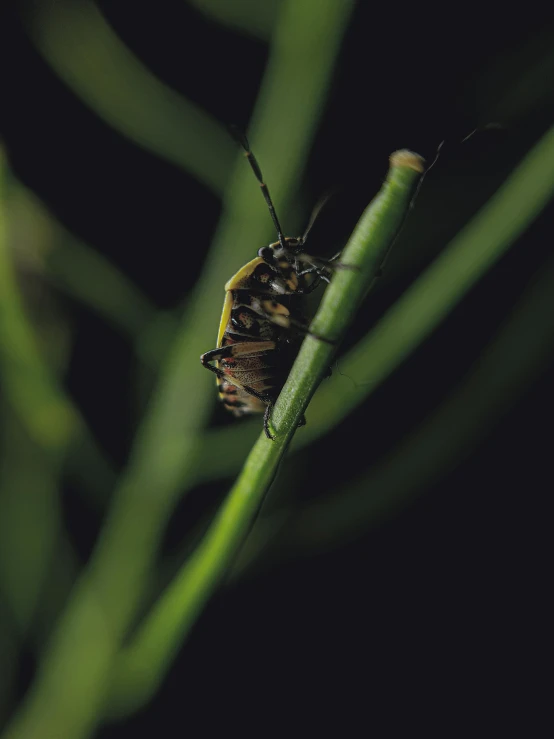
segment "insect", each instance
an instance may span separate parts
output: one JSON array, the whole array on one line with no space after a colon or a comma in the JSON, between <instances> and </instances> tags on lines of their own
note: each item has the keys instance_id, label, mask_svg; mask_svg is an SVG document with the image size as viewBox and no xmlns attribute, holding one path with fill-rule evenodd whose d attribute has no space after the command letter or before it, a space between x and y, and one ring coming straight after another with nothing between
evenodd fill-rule
<instances>
[{"instance_id":1,"label":"insect","mask_svg":"<svg viewBox=\"0 0 554 739\"><path fill-rule=\"evenodd\" d=\"M259 184L277 232L278 240L258 250L258 256L242 267L225 285L225 299L217 339L217 347L201 356L202 365L216 374L220 398L227 409L237 417L252 413L264 412L264 430L268 438L272 439L269 424L271 410L284 384L298 350L302 334L310 334L321 340L334 343L310 332L298 308L299 297L313 291L323 280L328 282L338 254L329 260L316 258L303 252L306 239L325 200L316 207L302 236L295 238L284 236L267 186L246 137L235 132ZM306 424L303 416L299 425Z\"/></svg>"}]
</instances>

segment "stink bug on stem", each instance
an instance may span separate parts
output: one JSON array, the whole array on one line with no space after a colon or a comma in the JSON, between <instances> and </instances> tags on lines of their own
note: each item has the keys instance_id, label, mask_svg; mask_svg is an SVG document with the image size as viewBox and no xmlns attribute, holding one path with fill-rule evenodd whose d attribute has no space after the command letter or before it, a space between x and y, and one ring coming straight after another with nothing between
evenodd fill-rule
<instances>
[{"instance_id":1,"label":"stink bug on stem","mask_svg":"<svg viewBox=\"0 0 554 739\"><path fill-rule=\"evenodd\" d=\"M332 342L311 332L297 307L300 297L313 291L323 280L328 282L332 269L340 265L335 261L339 254L328 260L316 258L304 253L304 244L324 201L315 208L304 234L299 238L285 237L259 166L245 137L235 132L235 136L244 149L247 158L258 181L277 232L278 240L258 250L258 256L242 267L225 285L226 294L217 339L217 347L201 356L202 365L216 374L220 398L227 409L238 417L251 413L264 412L264 429L268 438L272 438L269 427L269 419L272 408L286 380L297 352L302 335L309 334L323 341ZM299 425L306 423L303 417Z\"/></svg>"}]
</instances>

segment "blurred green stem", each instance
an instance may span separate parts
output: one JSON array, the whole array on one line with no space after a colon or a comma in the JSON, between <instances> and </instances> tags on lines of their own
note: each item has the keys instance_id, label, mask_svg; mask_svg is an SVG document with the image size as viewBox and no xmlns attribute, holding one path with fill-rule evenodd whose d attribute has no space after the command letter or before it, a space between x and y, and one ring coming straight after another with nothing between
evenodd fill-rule
<instances>
[{"instance_id":1,"label":"blurred green stem","mask_svg":"<svg viewBox=\"0 0 554 739\"><path fill-rule=\"evenodd\" d=\"M32 329L21 301L7 242L7 216L1 209L6 200L5 185L5 169L2 150L0 148L0 366L7 396L34 441L44 449L54 451L64 448L79 424L78 418L73 408L64 395L41 355Z\"/></svg>"},{"instance_id":2,"label":"blurred green stem","mask_svg":"<svg viewBox=\"0 0 554 739\"><path fill-rule=\"evenodd\" d=\"M10 409L3 409L0 433L0 590L17 626L21 639L27 638L32 619L36 617L37 609L42 610L44 603L40 601L61 531L61 517L59 497L60 469L63 455L56 456L50 451L44 450L31 439Z\"/></svg>"},{"instance_id":3,"label":"blurred green stem","mask_svg":"<svg viewBox=\"0 0 554 739\"><path fill-rule=\"evenodd\" d=\"M262 3L257 0L234 0L230 2L226 0L188 0L188 3L211 19L245 34L264 40L269 38L277 16L281 0L266 0Z\"/></svg>"},{"instance_id":4,"label":"blurred green stem","mask_svg":"<svg viewBox=\"0 0 554 739\"><path fill-rule=\"evenodd\" d=\"M46 279L58 289L72 296L127 336L128 340L132 342L143 369L151 372L158 372L177 329L177 317L171 314L157 309L127 277L108 259L86 244L77 240L59 224L35 194L22 185L11 173L8 204L14 243L24 245L17 256L24 272L32 271L41 280ZM80 416L79 421L79 434L71 436L71 445L68 451L66 472L79 479L79 488L97 508L104 506L115 485L116 473ZM71 404L66 395L64 403Z\"/></svg>"},{"instance_id":5,"label":"blurred green stem","mask_svg":"<svg viewBox=\"0 0 554 739\"><path fill-rule=\"evenodd\" d=\"M277 437L271 442L262 434L248 458L244 468L215 521L202 542L152 609L130 647L124 650L111 694L111 710L118 714L136 709L151 697L165 673L171 658L188 632L206 601L217 586L239 548L271 483L301 416L337 347L308 335L304 341L297 359L272 414ZM311 328L317 334L340 341L371 284L376 277L407 212L416 184L423 170L422 158L403 150L392 155L389 174L379 194L366 209L342 254L341 261L352 269L338 269L325 293Z\"/></svg>"},{"instance_id":6,"label":"blurred green stem","mask_svg":"<svg viewBox=\"0 0 554 739\"><path fill-rule=\"evenodd\" d=\"M5 739L36 739L39 735L67 739L88 737L94 729L105 697L113 659L137 612L163 529L196 457L199 431L207 417L215 395L211 378L199 363L199 355L208 348L206 337L215 335L225 282L270 232L271 222L262 201L256 210L251 206L257 187L242 157L224 201L224 212L203 273L190 300L189 308L135 443L126 472L122 476L91 562L77 585L22 708L5 733ZM268 66L254 116L253 141L264 167L272 172L272 191L278 203L285 192L291 198L305 161L352 3L347 0L287 0L283 6L272 44Z\"/></svg>"},{"instance_id":7,"label":"blurred green stem","mask_svg":"<svg viewBox=\"0 0 554 739\"><path fill-rule=\"evenodd\" d=\"M8 241L7 213L3 209L7 202L5 162L0 148L0 370L6 401L12 407L15 418L4 412L2 425L3 449L0 497L0 584L21 634L25 634L35 613L41 591L45 586L57 543L63 533L58 498L59 477L66 450L71 438L80 427L80 420L40 352L35 334L22 303Z\"/></svg>"},{"instance_id":8,"label":"blurred green stem","mask_svg":"<svg viewBox=\"0 0 554 739\"><path fill-rule=\"evenodd\" d=\"M58 0L54 3L45 3L40 0L28 0L29 9L25 16L25 24L36 46L47 62L75 94L87 104L113 128L142 147L182 168L217 194L223 193L233 161L234 147L223 126L214 118L155 77L129 50L105 20L95 4L86 0Z\"/></svg>"}]
</instances>

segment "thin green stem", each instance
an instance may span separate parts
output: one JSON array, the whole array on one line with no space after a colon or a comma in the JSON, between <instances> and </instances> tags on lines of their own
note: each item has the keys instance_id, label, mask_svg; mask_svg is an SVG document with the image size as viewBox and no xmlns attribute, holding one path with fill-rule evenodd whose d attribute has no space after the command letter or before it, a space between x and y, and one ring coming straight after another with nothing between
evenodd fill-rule
<instances>
[{"instance_id":1,"label":"thin green stem","mask_svg":"<svg viewBox=\"0 0 554 739\"><path fill-rule=\"evenodd\" d=\"M269 548L270 561L327 550L342 539L357 536L405 505L421 491L442 477L477 446L499 419L543 373L554 356L554 313L551 308L554 279L554 260L550 261L526 291L491 343L460 385L432 416L428 418L397 447L363 477L341 488L340 494L334 494L296 510L293 516L282 509L258 521L233 570L233 576L237 577L257 560L262 550L278 531Z\"/></svg>"},{"instance_id":2,"label":"thin green stem","mask_svg":"<svg viewBox=\"0 0 554 739\"><path fill-rule=\"evenodd\" d=\"M503 256L520 234L537 216L554 193L554 129L546 132L489 201L456 237L445 248L439 257L402 296L368 335L352 350L340 360L340 372L324 382L310 405L307 426L294 438L292 449L298 450L320 437L334 426L376 389L379 385L425 337L431 333L489 268ZM205 436L201 445L194 477L189 480L189 484L231 476L236 473L237 461L242 459L257 432L259 421L243 422L240 435L229 428L211 430ZM241 566L253 560L262 545L286 517L280 512L266 525L260 520L241 555ZM394 495L384 496L380 503L381 507L394 506ZM345 380L343 374L354 379L355 385Z\"/></svg>"},{"instance_id":3,"label":"thin green stem","mask_svg":"<svg viewBox=\"0 0 554 739\"><path fill-rule=\"evenodd\" d=\"M341 361L341 371L356 379L357 387L342 382L336 376L323 386L310 418L312 422L302 437L301 444L307 443L334 426L346 416L384 380L433 330L471 288L509 248L537 216L554 195L554 128L550 128L513 171L508 179L478 213L454 238L426 272L405 292L371 333L349 354L346 362ZM338 403L336 392L340 385L345 385Z\"/></svg>"},{"instance_id":4,"label":"thin green stem","mask_svg":"<svg viewBox=\"0 0 554 739\"><path fill-rule=\"evenodd\" d=\"M467 293L508 250L522 232L528 227L554 195L554 128L548 130L478 213L450 242L435 261L406 291L362 341L340 360L340 374L336 373L321 386L309 410L307 427L295 437L293 448L297 450L317 439L335 426L376 389L443 320ZM196 470L197 482L233 476L256 431L257 422L243 424L241 435L228 428L208 432L201 446ZM353 378L356 383L346 382L344 376Z\"/></svg>"},{"instance_id":5,"label":"thin green stem","mask_svg":"<svg viewBox=\"0 0 554 739\"><path fill-rule=\"evenodd\" d=\"M123 652L112 691L111 711L118 714L134 710L151 696L165 673L169 662L209 597L219 583L239 548L271 483L301 416L327 367L336 347L308 335L304 341L289 378L274 409L275 440L271 441L262 434L252 450L242 471L205 538L160 599L140 628L132 646ZM340 260L351 268L337 271L325 294L312 326L313 331L339 342L375 278L407 212L416 184L423 170L422 158L409 152L397 152L392 156L389 173L380 193L365 210Z\"/></svg>"},{"instance_id":6,"label":"thin green stem","mask_svg":"<svg viewBox=\"0 0 554 739\"><path fill-rule=\"evenodd\" d=\"M470 453L489 432L491 427L542 373L554 357L554 313L552 306L554 279L554 261L550 261L526 291L495 337L466 378L432 417L428 419L366 477L353 483L338 496L323 500L294 517L294 531L288 531L291 537L313 552L314 546L324 549L344 536L354 536L367 529L369 523L400 507L455 466L456 462ZM286 527L282 533L287 538Z\"/></svg>"},{"instance_id":7,"label":"thin green stem","mask_svg":"<svg viewBox=\"0 0 554 739\"><path fill-rule=\"evenodd\" d=\"M309 335L304 341L295 366L302 367L302 372L293 371L280 396L273 412L272 420L278 431L287 433L295 428L298 421L297 408L299 402L303 412L315 390L316 384L328 367L337 345L367 292L379 275L384 261L408 210L413 193L414 184L423 170L423 160L419 156L404 150L392 154L389 174L379 194L365 211L341 256L341 261L347 268L339 269L333 277L332 286L325 293L310 329L315 334L335 342L335 347Z\"/></svg>"}]
</instances>

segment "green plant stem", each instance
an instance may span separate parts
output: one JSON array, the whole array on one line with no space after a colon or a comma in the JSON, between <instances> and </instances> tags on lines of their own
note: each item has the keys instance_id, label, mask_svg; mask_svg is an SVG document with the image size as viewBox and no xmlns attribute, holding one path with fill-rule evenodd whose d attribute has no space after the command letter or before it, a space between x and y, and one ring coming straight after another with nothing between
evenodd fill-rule
<instances>
[{"instance_id":1,"label":"green plant stem","mask_svg":"<svg viewBox=\"0 0 554 739\"><path fill-rule=\"evenodd\" d=\"M545 370L554 357L554 313L551 309L554 280L554 260L550 261L526 290L491 343L460 385L432 416L419 426L396 448L363 477L341 488L339 492L298 509L293 513L281 510L258 520L233 569L233 577L237 577L254 563L271 539L268 555L271 562L327 550L345 538L353 538L403 507L421 491L445 475L480 443L509 408L514 405Z\"/></svg>"},{"instance_id":2,"label":"green plant stem","mask_svg":"<svg viewBox=\"0 0 554 739\"><path fill-rule=\"evenodd\" d=\"M491 427L542 373L554 355L554 311L552 307L554 280L554 263L552 259L528 288L513 311L464 381L437 411L417 429L367 477L356 482L340 496L327 499L295 516L290 538L299 542L310 551L327 548L342 537L351 537L367 530L368 524L405 505L406 501L447 473L461 459L468 455L489 432ZM282 533L287 537L286 527Z\"/></svg>"},{"instance_id":3,"label":"green plant stem","mask_svg":"<svg viewBox=\"0 0 554 739\"><path fill-rule=\"evenodd\" d=\"M296 450L315 440L335 425L377 387L425 337L432 332L471 288L506 251L539 213L554 193L554 129L545 133L484 207L445 248L441 255L403 295L368 335L350 352L340 360L340 374L336 373L322 384L309 408L308 423L293 439L292 449ZM204 435L193 477L189 478L188 484L232 476L258 431L259 421L243 422L240 435L231 427L212 430ZM286 513L278 512L267 526L262 522L256 524L242 559L251 561L255 554L286 518ZM380 505L394 504L393 496L385 496ZM346 379L342 374L355 379L355 387ZM177 563L183 561L184 553L174 558Z\"/></svg>"},{"instance_id":4,"label":"green plant stem","mask_svg":"<svg viewBox=\"0 0 554 739\"><path fill-rule=\"evenodd\" d=\"M129 464L118 485L106 521L88 567L75 588L42 661L34 683L18 714L7 728L4 739L34 739L38 736L54 736L58 739L82 739L90 735L99 719L115 655L137 612L165 524L195 460L200 428L204 425L215 396L213 382L200 364L199 355L206 350L206 337L215 334L226 279L252 255L253 246L265 242L272 224L262 202L258 210L252 207L253 198L259 198L251 173L241 157L224 202L224 212L204 271L190 299L187 312L134 445ZM281 202L285 192L290 198L306 157L352 4L347 0L286 0L283 4L255 114L252 139L261 162L272 174L272 189L276 202Z\"/></svg>"},{"instance_id":5,"label":"green plant stem","mask_svg":"<svg viewBox=\"0 0 554 739\"><path fill-rule=\"evenodd\" d=\"M279 433L287 433L295 428L298 422L297 407L299 401L303 412L315 390L315 382L326 372L337 345L360 305L364 296L379 276L384 261L407 213L416 183L423 172L423 160L416 154L404 150L391 154L391 165L388 176L379 194L365 211L341 256L341 263L347 267L336 270L331 287L325 293L310 329L315 334L335 342L335 347L309 335L303 343L296 365L304 368L302 372L293 372L281 393L272 415L272 420Z\"/></svg>"},{"instance_id":6,"label":"green plant stem","mask_svg":"<svg viewBox=\"0 0 554 739\"><path fill-rule=\"evenodd\" d=\"M470 222L456 235L432 264L406 291L362 341L340 360L340 374L336 373L322 384L309 410L307 427L295 437L292 449L297 450L314 441L335 426L376 389L445 318L477 281L505 254L521 233L528 227L554 195L554 127L546 132L514 170L508 179ZM257 422L245 422L240 435L230 428L217 429L206 433L200 448L195 475L198 482L230 477L236 473L238 461L246 451L256 430ZM345 380L345 376L355 379L355 384Z\"/></svg>"},{"instance_id":7,"label":"green plant stem","mask_svg":"<svg viewBox=\"0 0 554 739\"><path fill-rule=\"evenodd\" d=\"M163 676L171 658L188 632L203 606L222 578L253 520L301 417L336 347L308 335L304 341L289 378L274 409L273 416L276 437L272 442L262 434L255 445L238 479L203 541L156 604L140 628L131 647L123 651L112 690L111 710L118 715L135 709L150 698ZM339 342L375 278L402 223L423 168L422 158L410 152L396 152L391 158L391 168L380 193L366 209L343 252L341 261L350 268L337 270L326 292L311 328L314 332Z\"/></svg>"},{"instance_id":8,"label":"green plant stem","mask_svg":"<svg viewBox=\"0 0 554 739\"><path fill-rule=\"evenodd\" d=\"M346 385L338 403L336 392L340 381L336 377L323 387L311 417L312 421L301 441L304 444L333 427L346 416L386 378L440 323L469 290L509 248L554 196L554 127L547 132L512 172L509 178L479 212L454 238L426 272L404 293L369 336L349 354L347 363L341 363L341 371L356 379L363 386L354 388L351 383Z\"/></svg>"}]
</instances>

